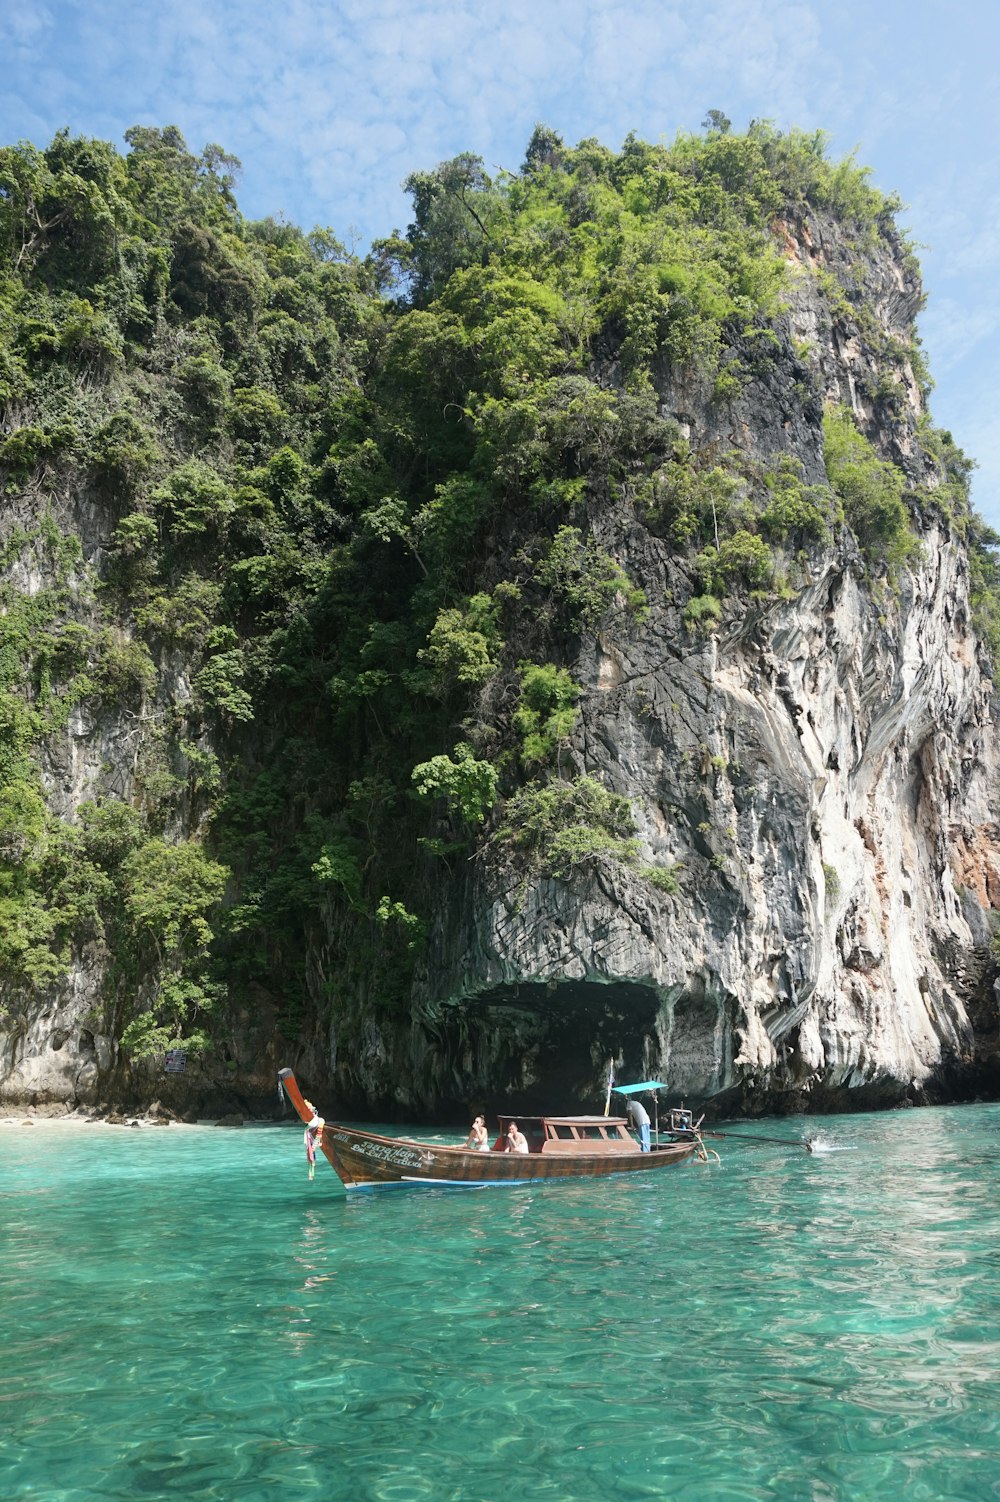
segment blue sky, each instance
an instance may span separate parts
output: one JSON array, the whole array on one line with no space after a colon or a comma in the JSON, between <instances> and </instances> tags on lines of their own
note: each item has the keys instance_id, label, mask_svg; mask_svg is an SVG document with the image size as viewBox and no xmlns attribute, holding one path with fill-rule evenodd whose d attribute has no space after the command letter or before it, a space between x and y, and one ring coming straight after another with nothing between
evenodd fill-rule
<instances>
[{"instance_id":1,"label":"blue sky","mask_svg":"<svg viewBox=\"0 0 1000 1502\"><path fill-rule=\"evenodd\" d=\"M46 143L60 126L117 143L131 124L177 124L195 150L214 141L243 160L240 205L248 216L281 215L305 227L327 225L356 248L408 221L402 178L463 150L478 152L490 167L518 168L534 123L544 121L572 142L591 135L616 148L631 129L648 140L670 139L678 129L697 129L708 108L722 109L742 129L752 117L829 132L837 155L856 149L879 187L898 190L909 207L904 222L919 245L929 302L920 324L937 388L931 400L935 417L979 463L973 497L979 510L1000 529L1000 413L996 403L1000 325L1000 97L995 72L1000 40L1000 8L991 0L447 0L90 0L5 0L0 140Z\"/></svg>"}]
</instances>

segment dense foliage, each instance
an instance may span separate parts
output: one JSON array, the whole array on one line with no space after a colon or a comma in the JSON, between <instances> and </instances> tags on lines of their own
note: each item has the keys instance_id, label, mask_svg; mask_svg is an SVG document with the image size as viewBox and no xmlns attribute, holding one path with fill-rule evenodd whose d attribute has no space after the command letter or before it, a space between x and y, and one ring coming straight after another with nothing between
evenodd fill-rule
<instances>
[{"instance_id":1,"label":"dense foliage","mask_svg":"<svg viewBox=\"0 0 1000 1502\"><path fill-rule=\"evenodd\" d=\"M657 395L682 374L723 406L776 360L787 272L775 223L819 208L837 216L861 246L896 241L895 208L852 162L828 162L822 137L756 124L739 136L718 116L705 134L654 147L630 137L617 154L592 139L572 149L539 127L518 175L493 178L468 154L408 180L414 223L357 259L330 232L242 219L233 194L237 164L214 146L195 157L174 128L129 130L127 152L61 132L44 152L23 144L0 152L0 474L6 491L0 630L0 961L7 1008L44 989L87 947L105 960L106 994L95 1024L141 1057L176 1037L226 1050L235 1011L270 1009L291 1036L360 981L373 1007L404 1006L437 871L484 845L564 879L593 859L638 863L632 813L595 782L561 767L582 694L571 673L581 635L639 630L650 603L601 536L600 516L622 504L690 565L689 630L711 628L732 593L778 589L791 557L851 527L866 568L891 572L916 556L913 522L931 503L973 532L981 613L997 636L992 539L967 517L967 465L946 435L923 432L931 488L922 493L836 409L826 415L826 481L805 482L796 461L692 450ZM101 795L74 809L55 796L69 724L109 726ZM856 289L834 286L830 302L864 316ZM915 366L916 347L886 353L887 369ZM644 876L670 895L677 875L647 868ZM817 401L803 364L802 405Z\"/></svg>"}]
</instances>

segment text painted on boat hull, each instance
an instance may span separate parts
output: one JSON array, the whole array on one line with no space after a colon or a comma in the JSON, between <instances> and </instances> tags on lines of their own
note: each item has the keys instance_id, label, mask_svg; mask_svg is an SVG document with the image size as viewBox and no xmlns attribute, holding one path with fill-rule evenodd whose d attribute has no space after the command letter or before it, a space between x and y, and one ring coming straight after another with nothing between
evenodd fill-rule
<instances>
[{"instance_id":1,"label":"text painted on boat hull","mask_svg":"<svg viewBox=\"0 0 1000 1502\"><path fill-rule=\"evenodd\" d=\"M364 1159L388 1164L401 1168L420 1168L425 1166L429 1155L421 1154L411 1148L357 1140L348 1134L337 1131L331 1131L328 1127L327 1135Z\"/></svg>"}]
</instances>

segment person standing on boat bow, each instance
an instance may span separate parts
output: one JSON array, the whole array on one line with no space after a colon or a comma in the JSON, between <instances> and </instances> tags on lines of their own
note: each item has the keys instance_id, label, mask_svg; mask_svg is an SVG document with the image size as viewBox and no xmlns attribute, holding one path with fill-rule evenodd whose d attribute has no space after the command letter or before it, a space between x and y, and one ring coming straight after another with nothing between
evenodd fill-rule
<instances>
[{"instance_id":1,"label":"person standing on boat bow","mask_svg":"<svg viewBox=\"0 0 1000 1502\"><path fill-rule=\"evenodd\" d=\"M490 1151L490 1144L484 1115L480 1114L475 1118L464 1146L479 1151Z\"/></svg>"},{"instance_id":2,"label":"person standing on boat bow","mask_svg":"<svg viewBox=\"0 0 1000 1502\"><path fill-rule=\"evenodd\" d=\"M529 1150L527 1140L519 1128L517 1123L513 1121L509 1124L505 1151L527 1154Z\"/></svg>"},{"instance_id":3,"label":"person standing on boat bow","mask_svg":"<svg viewBox=\"0 0 1000 1502\"><path fill-rule=\"evenodd\" d=\"M645 1153L650 1152L650 1119L646 1110L637 1099L630 1097L627 1104L627 1112L634 1128L638 1131L640 1138L640 1150Z\"/></svg>"}]
</instances>

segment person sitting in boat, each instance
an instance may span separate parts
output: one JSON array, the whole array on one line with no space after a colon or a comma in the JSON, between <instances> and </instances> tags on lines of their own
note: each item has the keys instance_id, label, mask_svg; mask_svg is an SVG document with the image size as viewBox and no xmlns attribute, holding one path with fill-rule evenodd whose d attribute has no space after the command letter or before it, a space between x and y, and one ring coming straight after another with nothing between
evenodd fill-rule
<instances>
[{"instance_id":1,"label":"person sitting in boat","mask_svg":"<svg viewBox=\"0 0 1000 1502\"><path fill-rule=\"evenodd\" d=\"M640 1150L645 1153L650 1152L650 1119L648 1113L639 1101L634 1098L629 1098L627 1105L627 1112L634 1128L638 1131L640 1138Z\"/></svg>"},{"instance_id":2,"label":"person sitting in boat","mask_svg":"<svg viewBox=\"0 0 1000 1502\"><path fill-rule=\"evenodd\" d=\"M509 1124L505 1152L529 1153L528 1140L520 1130L517 1123L513 1121Z\"/></svg>"},{"instance_id":3,"label":"person sitting in boat","mask_svg":"<svg viewBox=\"0 0 1000 1502\"><path fill-rule=\"evenodd\" d=\"M464 1146L479 1151L489 1151L490 1147L489 1137L486 1126L484 1115L480 1114L475 1118Z\"/></svg>"}]
</instances>

